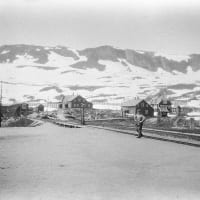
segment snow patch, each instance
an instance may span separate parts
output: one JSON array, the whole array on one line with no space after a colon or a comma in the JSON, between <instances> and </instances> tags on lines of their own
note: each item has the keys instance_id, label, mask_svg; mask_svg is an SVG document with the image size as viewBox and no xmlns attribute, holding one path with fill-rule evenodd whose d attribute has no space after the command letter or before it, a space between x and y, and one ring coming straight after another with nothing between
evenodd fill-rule
<instances>
[{"instance_id":1,"label":"snow patch","mask_svg":"<svg viewBox=\"0 0 200 200\"><path fill-rule=\"evenodd\" d=\"M34 65L36 64L32 64L36 61L37 61L37 59L27 54L23 55L25 56L20 55L16 55L17 59L15 59L13 63L15 66L20 65Z\"/></svg>"},{"instance_id":2,"label":"snow patch","mask_svg":"<svg viewBox=\"0 0 200 200\"><path fill-rule=\"evenodd\" d=\"M143 52L145 51L135 50L137 53L144 54L146 52Z\"/></svg>"},{"instance_id":3,"label":"snow patch","mask_svg":"<svg viewBox=\"0 0 200 200\"><path fill-rule=\"evenodd\" d=\"M61 48L63 47L57 46L53 49L63 49Z\"/></svg>"},{"instance_id":4,"label":"snow patch","mask_svg":"<svg viewBox=\"0 0 200 200\"><path fill-rule=\"evenodd\" d=\"M65 70L68 66L69 68L72 63L73 63L74 59L71 57L65 57L60 55L56 53L51 51L49 55L48 56L48 62L46 64L50 66L63 67L65 67Z\"/></svg>"},{"instance_id":5,"label":"snow patch","mask_svg":"<svg viewBox=\"0 0 200 200\"><path fill-rule=\"evenodd\" d=\"M190 101L186 104L190 107L195 107L200 108L200 101L198 100L192 100Z\"/></svg>"},{"instance_id":6,"label":"snow patch","mask_svg":"<svg viewBox=\"0 0 200 200\"><path fill-rule=\"evenodd\" d=\"M116 105L102 104L93 104L93 108L98 109L105 109L116 110L120 110L121 108L121 106L120 105Z\"/></svg>"},{"instance_id":7,"label":"snow patch","mask_svg":"<svg viewBox=\"0 0 200 200\"><path fill-rule=\"evenodd\" d=\"M187 69L187 73L190 74L194 72L191 66L188 66Z\"/></svg>"},{"instance_id":8,"label":"snow patch","mask_svg":"<svg viewBox=\"0 0 200 200\"><path fill-rule=\"evenodd\" d=\"M9 50L5 50L0 53L1 54L6 54L10 52Z\"/></svg>"},{"instance_id":9,"label":"snow patch","mask_svg":"<svg viewBox=\"0 0 200 200\"><path fill-rule=\"evenodd\" d=\"M45 50L49 50L53 48L50 47L44 47Z\"/></svg>"},{"instance_id":10,"label":"snow patch","mask_svg":"<svg viewBox=\"0 0 200 200\"><path fill-rule=\"evenodd\" d=\"M171 54L159 53L157 52L153 55L157 56L161 56L166 58L170 60L179 61L177 62L184 61L189 61L187 60L191 57L187 55L179 55Z\"/></svg>"}]
</instances>

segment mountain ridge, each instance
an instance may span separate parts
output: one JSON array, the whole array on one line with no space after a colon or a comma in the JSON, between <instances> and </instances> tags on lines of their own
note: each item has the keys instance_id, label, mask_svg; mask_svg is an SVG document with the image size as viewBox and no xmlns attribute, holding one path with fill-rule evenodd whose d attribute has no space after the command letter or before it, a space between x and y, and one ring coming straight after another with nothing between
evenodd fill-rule
<instances>
[{"instance_id":1,"label":"mountain ridge","mask_svg":"<svg viewBox=\"0 0 200 200\"><path fill-rule=\"evenodd\" d=\"M4 81L5 86L4 100L15 99L18 101L26 101L29 96L34 97L34 100L50 98L56 100L56 96L76 92L88 97L98 103L101 99L105 102L120 102L124 98L139 96L143 98L154 93L163 88L167 88L169 96L175 99L179 98L200 99L200 84L199 80L200 70L200 54L192 54L185 56L165 55L157 52L127 49L122 49L107 45L97 47L78 50L63 46L45 46L20 44L18 45L4 45L0 46L0 79ZM110 94L115 94L111 99ZM89 97L96 96L95 99Z\"/></svg>"}]
</instances>

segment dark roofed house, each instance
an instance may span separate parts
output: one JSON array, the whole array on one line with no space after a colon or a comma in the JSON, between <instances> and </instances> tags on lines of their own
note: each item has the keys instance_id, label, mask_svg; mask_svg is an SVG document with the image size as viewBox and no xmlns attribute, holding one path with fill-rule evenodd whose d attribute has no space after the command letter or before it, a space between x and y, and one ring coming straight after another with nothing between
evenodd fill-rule
<instances>
[{"instance_id":1,"label":"dark roofed house","mask_svg":"<svg viewBox=\"0 0 200 200\"><path fill-rule=\"evenodd\" d=\"M22 115L26 115L28 111L28 107L29 108L27 103L17 103L19 104L15 104L4 106L2 106L2 112L4 116L9 117L20 117Z\"/></svg>"},{"instance_id":2,"label":"dark roofed house","mask_svg":"<svg viewBox=\"0 0 200 200\"><path fill-rule=\"evenodd\" d=\"M68 96L64 96L61 101L62 103L62 107L63 109L72 108L83 108L81 107L88 108L92 108L93 106L93 104L92 103L87 101L86 99L79 95L66 95Z\"/></svg>"},{"instance_id":3,"label":"dark roofed house","mask_svg":"<svg viewBox=\"0 0 200 200\"><path fill-rule=\"evenodd\" d=\"M122 103L121 108L123 117L124 116L126 116L126 114L133 114L133 115L137 114L138 110L142 114L147 117L153 117L154 113L154 111L152 107L144 100L138 99L133 99L126 101Z\"/></svg>"}]
</instances>

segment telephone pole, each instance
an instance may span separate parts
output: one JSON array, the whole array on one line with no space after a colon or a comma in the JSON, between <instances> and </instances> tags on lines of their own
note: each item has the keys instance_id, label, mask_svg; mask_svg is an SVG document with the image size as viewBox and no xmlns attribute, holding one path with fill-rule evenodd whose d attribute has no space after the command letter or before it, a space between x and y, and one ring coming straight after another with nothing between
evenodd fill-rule
<instances>
[{"instance_id":1,"label":"telephone pole","mask_svg":"<svg viewBox=\"0 0 200 200\"><path fill-rule=\"evenodd\" d=\"M84 125L85 125L85 115L84 117L85 113L84 114L85 110L84 111L85 104L83 103L81 103L81 124Z\"/></svg>"},{"instance_id":2,"label":"telephone pole","mask_svg":"<svg viewBox=\"0 0 200 200\"><path fill-rule=\"evenodd\" d=\"M1 91L0 98L0 126L1 128L2 115L3 117L2 110L2 80L1 83L1 89L0 93Z\"/></svg>"},{"instance_id":3,"label":"telephone pole","mask_svg":"<svg viewBox=\"0 0 200 200\"><path fill-rule=\"evenodd\" d=\"M2 80L1 82L1 89L0 102L0 106L2 103Z\"/></svg>"},{"instance_id":4,"label":"telephone pole","mask_svg":"<svg viewBox=\"0 0 200 200\"><path fill-rule=\"evenodd\" d=\"M1 113L2 101L2 97L3 99L2 94L2 86L3 82L1 80L1 85L0 98L0 111Z\"/></svg>"}]
</instances>

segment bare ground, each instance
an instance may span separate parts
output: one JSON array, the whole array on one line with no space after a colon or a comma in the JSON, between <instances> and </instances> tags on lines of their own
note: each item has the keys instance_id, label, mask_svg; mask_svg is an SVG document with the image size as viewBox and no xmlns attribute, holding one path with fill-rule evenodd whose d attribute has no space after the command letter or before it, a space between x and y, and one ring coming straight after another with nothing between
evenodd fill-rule
<instances>
[{"instance_id":1,"label":"bare ground","mask_svg":"<svg viewBox=\"0 0 200 200\"><path fill-rule=\"evenodd\" d=\"M151 199L155 200L166 199L199 199L200 195L200 149L193 147L141 138L143 139L138 139L131 135L126 135L97 129L87 128L73 129L61 127L48 123L39 127L29 128L4 128L0 129L0 200L23 200L28 199L35 200L40 199L49 200L53 199L86 200L102 200Z\"/></svg>"}]
</instances>

